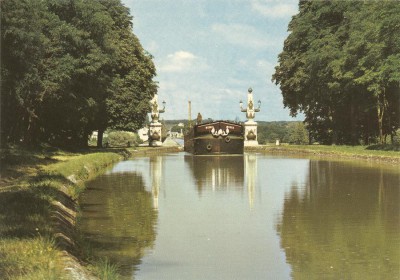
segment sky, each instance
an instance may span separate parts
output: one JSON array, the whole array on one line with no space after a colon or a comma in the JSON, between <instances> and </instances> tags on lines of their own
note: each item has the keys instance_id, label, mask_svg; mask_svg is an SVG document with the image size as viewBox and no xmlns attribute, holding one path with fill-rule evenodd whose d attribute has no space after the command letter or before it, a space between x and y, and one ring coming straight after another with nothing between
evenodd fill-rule
<instances>
[{"instance_id":1,"label":"sky","mask_svg":"<svg viewBox=\"0 0 400 280\"><path fill-rule=\"evenodd\" d=\"M188 100L192 105L192 119L196 118L198 111L202 114L203 120L209 118L216 120L245 120L245 113L240 112L239 101L243 100L246 105L248 87L252 87L254 101L261 100L261 111L256 114L255 121L279 121L302 120L301 114L295 119L290 117L288 108L283 108L282 97L278 86L272 83L271 78L278 61L278 55L282 50L284 41L288 34L287 27L291 17L298 12L297 0L128 0L122 0L133 16L133 31L139 39L144 49L153 55L157 73L159 103L166 100L166 112L159 117L167 120L188 118Z\"/></svg>"}]
</instances>

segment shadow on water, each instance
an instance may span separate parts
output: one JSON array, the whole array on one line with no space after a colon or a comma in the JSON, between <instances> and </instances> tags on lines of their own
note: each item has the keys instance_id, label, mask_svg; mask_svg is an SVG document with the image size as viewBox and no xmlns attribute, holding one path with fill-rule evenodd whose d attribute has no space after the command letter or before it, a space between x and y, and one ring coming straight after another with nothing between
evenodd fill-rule
<instances>
[{"instance_id":1,"label":"shadow on water","mask_svg":"<svg viewBox=\"0 0 400 280\"><path fill-rule=\"evenodd\" d=\"M400 239L398 235L400 227L400 214L399 197L400 175L396 173L385 173L379 168L369 169L336 162L318 161L311 161L307 183L305 188L294 183L285 198L283 212L280 220L276 226L281 239L281 246L286 253L287 261L292 267L292 278L297 279L308 279L311 274L317 279L392 279L400 276Z\"/></svg>"},{"instance_id":2,"label":"shadow on water","mask_svg":"<svg viewBox=\"0 0 400 280\"><path fill-rule=\"evenodd\" d=\"M157 212L153 205L153 197L152 192L146 190L144 181L140 174L125 172L124 173L110 174L101 176L92 181L88 182L88 189L83 195L80 203L82 211L82 217L79 224L79 228L85 239L90 245L90 249L98 259L106 258L113 264L117 265L121 274L124 278L130 279L139 264L146 248L152 247L154 243L156 235Z\"/></svg>"}]
</instances>

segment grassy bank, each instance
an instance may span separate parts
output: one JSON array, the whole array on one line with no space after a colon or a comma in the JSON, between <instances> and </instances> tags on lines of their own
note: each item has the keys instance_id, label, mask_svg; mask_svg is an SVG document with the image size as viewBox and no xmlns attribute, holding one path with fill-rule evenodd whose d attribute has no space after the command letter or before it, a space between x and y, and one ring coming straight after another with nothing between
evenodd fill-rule
<instances>
[{"instance_id":1,"label":"grassy bank","mask_svg":"<svg viewBox=\"0 0 400 280\"><path fill-rule=\"evenodd\" d=\"M117 269L106 260L95 260L91 258L79 243L81 239L75 228L79 194L84 190L84 182L104 171L112 164L124 158L179 151L178 147L152 148L144 147L139 148L90 150L75 152L70 152L49 148L44 148L40 150L26 150L16 147L1 151L0 210L0 279L93 279L94 274L100 279L118 279ZM90 259L90 264L86 261L86 267L81 266L82 260Z\"/></svg>"},{"instance_id":2,"label":"grassy bank","mask_svg":"<svg viewBox=\"0 0 400 280\"><path fill-rule=\"evenodd\" d=\"M74 279L73 274L86 275L87 280L91 278L80 265L74 256L80 259L84 257L76 243L77 238L75 228L77 204L76 200L84 188L84 181L98 174L114 163L129 155L133 150L122 149L96 150L74 153L57 150L28 151L15 148L1 151L0 213L0 279ZM92 269L100 275L110 271L109 265L101 265Z\"/></svg>"},{"instance_id":3,"label":"grassy bank","mask_svg":"<svg viewBox=\"0 0 400 280\"><path fill-rule=\"evenodd\" d=\"M277 153L284 154L298 154L328 157L353 158L353 159L370 160L396 164L400 162L400 152L398 147L390 146L345 146L307 145L282 145L280 146L264 145L253 147L246 147L245 150L249 152L255 151L258 152Z\"/></svg>"}]
</instances>

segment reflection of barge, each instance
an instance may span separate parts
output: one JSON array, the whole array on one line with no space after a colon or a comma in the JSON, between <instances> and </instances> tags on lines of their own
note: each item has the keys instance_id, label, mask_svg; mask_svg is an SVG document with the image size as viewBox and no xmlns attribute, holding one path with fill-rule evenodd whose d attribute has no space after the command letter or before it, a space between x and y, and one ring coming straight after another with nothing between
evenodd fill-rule
<instances>
[{"instance_id":1,"label":"reflection of barge","mask_svg":"<svg viewBox=\"0 0 400 280\"><path fill-rule=\"evenodd\" d=\"M239 155L203 156L199 156L185 155L184 157L185 165L187 165L193 174L199 193L205 190L216 190L220 191L237 190L242 190L244 186L244 159L243 155Z\"/></svg>"},{"instance_id":2,"label":"reflection of barge","mask_svg":"<svg viewBox=\"0 0 400 280\"><path fill-rule=\"evenodd\" d=\"M184 138L184 151L197 155L227 154L243 154L244 141L243 130L244 132L243 125L236 123L224 121L217 121L208 123L195 125Z\"/></svg>"}]
</instances>

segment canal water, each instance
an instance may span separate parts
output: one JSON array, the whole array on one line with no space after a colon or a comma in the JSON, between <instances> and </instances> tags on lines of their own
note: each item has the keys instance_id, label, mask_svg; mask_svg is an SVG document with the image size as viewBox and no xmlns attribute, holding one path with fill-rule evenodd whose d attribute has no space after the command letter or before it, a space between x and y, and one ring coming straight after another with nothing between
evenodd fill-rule
<instances>
[{"instance_id":1,"label":"canal water","mask_svg":"<svg viewBox=\"0 0 400 280\"><path fill-rule=\"evenodd\" d=\"M240 156L194 156L183 153L171 154L141 158L120 162L105 174L89 182L81 201L82 213L80 228L95 255L108 259L119 267L125 279L400 279L400 168L373 163L284 157L259 154L247 154Z\"/></svg>"}]
</instances>

